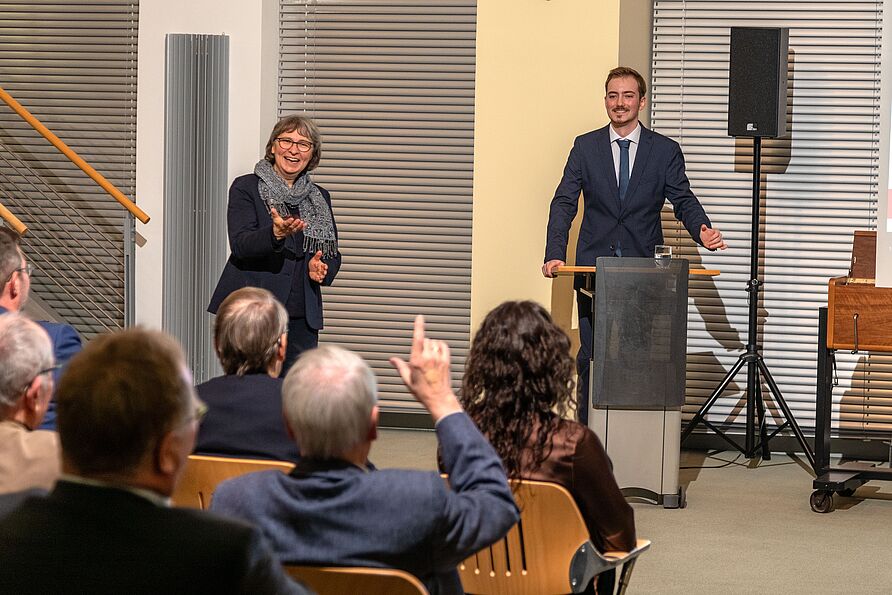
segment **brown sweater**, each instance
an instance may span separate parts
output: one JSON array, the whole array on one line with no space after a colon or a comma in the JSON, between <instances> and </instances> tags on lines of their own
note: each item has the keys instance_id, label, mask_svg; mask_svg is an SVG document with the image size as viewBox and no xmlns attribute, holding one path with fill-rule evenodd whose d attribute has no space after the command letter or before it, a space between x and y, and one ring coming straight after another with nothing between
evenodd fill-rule
<instances>
[{"instance_id":1,"label":"brown sweater","mask_svg":"<svg viewBox=\"0 0 892 595\"><path fill-rule=\"evenodd\" d=\"M522 476L528 479L553 482L563 486L571 493L587 526L593 544L601 551L619 550L628 551L634 548L636 541L633 510L625 500L620 491L612 472L612 465L598 437L588 428L574 421L561 420L553 439L553 447L549 456L535 472L527 471L529 464L525 461Z\"/></svg>"}]
</instances>

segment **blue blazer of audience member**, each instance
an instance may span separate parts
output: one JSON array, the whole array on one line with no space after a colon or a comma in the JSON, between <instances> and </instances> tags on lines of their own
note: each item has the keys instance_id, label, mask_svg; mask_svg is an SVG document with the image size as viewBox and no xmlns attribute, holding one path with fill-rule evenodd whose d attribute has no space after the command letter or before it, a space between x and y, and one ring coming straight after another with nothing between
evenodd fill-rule
<instances>
[{"instance_id":1,"label":"blue blazer of audience member","mask_svg":"<svg viewBox=\"0 0 892 595\"><path fill-rule=\"evenodd\" d=\"M57 388L64 365L82 348L81 339L76 330L68 324L46 321L35 321L45 329L49 336L53 346L55 362L61 367L54 372L54 383ZM47 412L39 429L55 430L55 399L53 398L49 404ZM7 309L0 305L0 314L7 313Z\"/></svg>"}]
</instances>

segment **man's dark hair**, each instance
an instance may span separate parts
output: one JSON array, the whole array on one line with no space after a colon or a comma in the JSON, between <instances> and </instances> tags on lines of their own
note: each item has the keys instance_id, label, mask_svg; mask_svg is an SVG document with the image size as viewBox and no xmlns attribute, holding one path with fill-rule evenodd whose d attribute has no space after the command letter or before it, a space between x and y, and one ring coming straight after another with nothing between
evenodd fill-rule
<instances>
[{"instance_id":1,"label":"man's dark hair","mask_svg":"<svg viewBox=\"0 0 892 595\"><path fill-rule=\"evenodd\" d=\"M177 341L165 333L137 327L96 337L68 364L57 391L57 423L64 459L77 473L85 476L126 475L136 471L146 457L151 456L162 438L179 424L188 421L193 401L193 389L186 376L183 352Z\"/></svg>"},{"instance_id":2,"label":"man's dark hair","mask_svg":"<svg viewBox=\"0 0 892 595\"><path fill-rule=\"evenodd\" d=\"M633 69L628 67L621 66L613 69L609 72L605 84L605 94L607 91L607 87L610 81L615 78L632 77L636 80L640 98L646 97L647 87L646 82L640 73Z\"/></svg>"},{"instance_id":3,"label":"man's dark hair","mask_svg":"<svg viewBox=\"0 0 892 595\"><path fill-rule=\"evenodd\" d=\"M13 272L21 267L20 237L15 231L0 225L0 291L2 287L6 283Z\"/></svg>"}]
</instances>

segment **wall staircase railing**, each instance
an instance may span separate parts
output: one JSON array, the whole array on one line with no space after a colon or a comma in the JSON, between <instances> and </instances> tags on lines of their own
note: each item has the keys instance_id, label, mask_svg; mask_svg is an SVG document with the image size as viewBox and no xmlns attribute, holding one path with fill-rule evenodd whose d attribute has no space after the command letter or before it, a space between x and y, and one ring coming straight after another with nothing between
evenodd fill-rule
<instances>
[{"instance_id":1,"label":"wall staircase railing","mask_svg":"<svg viewBox=\"0 0 892 595\"><path fill-rule=\"evenodd\" d=\"M70 187L61 192L53 172L45 173L20 155L16 148L0 142L0 218L23 236L23 250L38 272L32 284L32 292L44 311L52 313L54 318L71 323L87 338L97 333L117 329L132 323L133 251L135 240L135 219L147 224L149 216L4 90L0 87L0 99L97 185L127 210L123 229L110 232L94 208L72 202ZM13 209L30 223L30 229L13 213Z\"/></svg>"}]
</instances>

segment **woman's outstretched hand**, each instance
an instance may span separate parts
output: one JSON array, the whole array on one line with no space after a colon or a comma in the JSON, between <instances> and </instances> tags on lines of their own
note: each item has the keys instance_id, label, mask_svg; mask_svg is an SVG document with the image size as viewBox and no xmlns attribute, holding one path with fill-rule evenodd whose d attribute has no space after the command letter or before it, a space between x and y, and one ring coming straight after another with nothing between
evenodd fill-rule
<instances>
[{"instance_id":1,"label":"woman's outstretched hand","mask_svg":"<svg viewBox=\"0 0 892 595\"><path fill-rule=\"evenodd\" d=\"M281 217L275 208L271 208L270 213L273 225L273 234L276 239L281 239L301 231L306 228L306 223L301 219L289 216L285 218Z\"/></svg>"}]
</instances>

